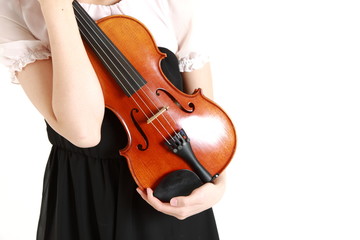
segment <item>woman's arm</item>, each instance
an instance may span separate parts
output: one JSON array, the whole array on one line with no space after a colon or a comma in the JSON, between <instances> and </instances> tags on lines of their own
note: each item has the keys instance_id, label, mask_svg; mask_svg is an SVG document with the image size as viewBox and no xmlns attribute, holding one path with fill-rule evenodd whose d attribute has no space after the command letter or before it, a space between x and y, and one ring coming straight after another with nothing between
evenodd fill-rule
<instances>
[{"instance_id":1,"label":"woman's arm","mask_svg":"<svg viewBox=\"0 0 360 240\"><path fill-rule=\"evenodd\" d=\"M48 31L51 48L52 56L51 60L43 60L30 64L21 71L17 76L24 90L32 102L52 128L71 142L80 147L90 147L96 145L100 139L100 131L104 113L104 102L100 84L89 60L79 33L73 10L72 1L68 0L45 1L40 2Z\"/></svg>"},{"instance_id":2,"label":"woman's arm","mask_svg":"<svg viewBox=\"0 0 360 240\"><path fill-rule=\"evenodd\" d=\"M224 171L213 183L207 183L193 191L189 196L183 197L175 197L168 203L164 203L155 197L154 198L152 189L146 189L146 192L137 189L137 190L144 200L157 210L164 213L175 217L179 219L184 219L210 208L218 202L224 194L226 182L226 175ZM210 64L206 64L205 66L198 70L191 72L183 73L185 92L189 93L193 93L196 88L201 88L205 96L212 98L213 96L213 92L211 75Z\"/></svg>"},{"instance_id":3,"label":"woman's arm","mask_svg":"<svg viewBox=\"0 0 360 240\"><path fill-rule=\"evenodd\" d=\"M190 72L186 72L182 73L182 75L184 82L184 91L189 94L193 93L195 89L200 88L202 89L202 93L207 97L211 99L213 99L213 92L212 77L210 63L207 63L200 69Z\"/></svg>"}]
</instances>

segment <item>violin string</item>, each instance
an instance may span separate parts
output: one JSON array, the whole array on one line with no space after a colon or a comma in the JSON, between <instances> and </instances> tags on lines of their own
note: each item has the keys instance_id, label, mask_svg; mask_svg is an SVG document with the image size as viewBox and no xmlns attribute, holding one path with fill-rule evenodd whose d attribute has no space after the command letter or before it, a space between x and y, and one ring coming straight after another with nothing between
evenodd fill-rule
<instances>
[{"instance_id":1,"label":"violin string","mask_svg":"<svg viewBox=\"0 0 360 240\"><path fill-rule=\"evenodd\" d=\"M106 56L111 61L113 65L123 77L138 96L140 99L152 114L154 115L154 114L147 104L144 101L141 97L134 89L124 76L118 69L117 67L112 61L104 50L100 47L98 42L93 37L90 33L89 35L95 42L103 52ZM157 119L157 120L170 137L172 138L172 136L171 135L163 125L162 122ZM130 97L131 95L129 92L121 82L118 78L117 80L126 90ZM111 52L109 48L105 45L103 41L102 42L107 48L112 55L117 59L114 54L115 53ZM119 63L127 73L131 76L131 75L121 63L120 61ZM142 111L147 118L149 117L144 113L144 112L142 108L140 107L138 103L137 104L138 106ZM145 95L151 100L148 96L145 91L142 90ZM108 41L109 41L110 45L114 47L109 40L109 39L104 38ZM88 25L91 29L91 27L88 22L85 21ZM81 14L76 8L77 13ZM85 28L85 30L89 33L88 29ZM171 124L167 121L169 125L172 128ZM85 17L89 17L86 13ZM133 79L136 84L138 84L134 79ZM152 125L160 132L153 124ZM81 15L82 18L85 18L83 17L85 16ZM157 106L152 102L155 107ZM98 34L94 31L95 34L97 35ZM114 73L114 76L118 77L115 74ZM114 72L111 69L112 73ZM86 27L83 25L82 23L83 27ZM102 39L99 37L98 35L99 39ZM116 48L113 50L117 50ZM130 65L130 69L132 69L131 67ZM138 87L140 88L139 84ZM122 57L121 54L120 57Z\"/></svg>"},{"instance_id":2,"label":"violin string","mask_svg":"<svg viewBox=\"0 0 360 240\"><path fill-rule=\"evenodd\" d=\"M144 90L140 87L139 83L135 81L135 80L125 67L123 65L121 62L118 62L134 81L144 94L150 101L155 108L159 111L161 110L157 107L157 106ZM138 72L134 70L134 69L124 57L124 56L120 54L119 56L121 57L124 63L128 65L128 67L132 72L138 79L142 80L141 77ZM104 44L105 43L101 40L102 42L113 56L116 60L117 59L113 52L107 47L110 46L114 49L112 50L118 51L118 50L112 43L108 38L105 38L106 41L108 41L108 45ZM178 134L165 116L165 114L162 114L162 118L164 118L166 122L171 128L173 132L177 135ZM172 138L171 134L170 134L157 117L157 120L170 137ZM140 96L139 97L151 113L154 115L154 114L150 108L144 101ZM123 77L132 88L136 93L134 89L124 76ZM172 114L167 113L167 115L169 115L173 122L175 122L171 115ZM157 99L157 102L163 105L163 104L158 98L154 98ZM151 92L148 86L145 83L145 87L149 90L147 91ZM112 61L113 67L114 65L116 69L117 68L116 63L115 65ZM106 54L104 50L102 49L104 54ZM101 39L98 35L97 38ZM89 24L87 25L91 28ZM95 31L93 32L97 35ZM94 38L92 39L96 42ZM102 48L99 45L100 49Z\"/></svg>"},{"instance_id":3,"label":"violin string","mask_svg":"<svg viewBox=\"0 0 360 240\"><path fill-rule=\"evenodd\" d=\"M140 105L129 92L129 91L118 78L117 80L123 87L129 95L131 98L139 108L148 120L149 119L148 115L145 112ZM154 124L155 123L151 122L152 125L163 138L168 144L170 144L168 140L166 138L161 132ZM108 66L109 66L104 60L100 53L95 49L93 44L89 41L89 43L98 54L98 56L102 59L104 64ZM152 114L154 114L141 97L136 91L134 91L138 96L140 99L149 110ZM170 137L173 139L173 138L169 132L167 130L162 124L160 121L160 123L161 125ZM85 30L89 33L85 26L83 25L81 21L78 22L83 26ZM109 68L110 70L113 74L113 76L116 76L110 67ZM125 80L126 79L123 74L119 71L119 72ZM104 50L103 52L107 57L108 57ZM76 8L77 13L81 14ZM110 60L115 67L117 66ZM83 32L81 29L79 30L82 32ZM93 40L95 40L94 37Z\"/></svg>"},{"instance_id":4,"label":"violin string","mask_svg":"<svg viewBox=\"0 0 360 240\"><path fill-rule=\"evenodd\" d=\"M173 126L170 122L166 117L166 115L168 115L174 124L175 122L175 121L171 115L167 111L160 115L163 118L174 133L175 135L180 136L178 132L177 133ZM126 64L132 73L134 75L139 79L141 79L141 76L139 74L128 61L125 60L123 55L120 55L125 65ZM160 111L160 108L156 106L158 105L152 100L154 99L150 98L146 91L145 92L142 88L141 91L143 92L146 97L157 110ZM165 106L165 105L158 97L154 97L155 101L161 106ZM153 94L148 85L146 83L144 86L148 91ZM114 51L118 51L118 49L112 44L110 44L110 47L113 48ZM140 86L138 82L134 81L139 88L140 88ZM131 76L131 74L124 68L127 73ZM108 50L113 54L114 58L115 56L112 51ZM157 121L162 125L158 118ZM172 138L173 137L169 134L170 137Z\"/></svg>"}]
</instances>

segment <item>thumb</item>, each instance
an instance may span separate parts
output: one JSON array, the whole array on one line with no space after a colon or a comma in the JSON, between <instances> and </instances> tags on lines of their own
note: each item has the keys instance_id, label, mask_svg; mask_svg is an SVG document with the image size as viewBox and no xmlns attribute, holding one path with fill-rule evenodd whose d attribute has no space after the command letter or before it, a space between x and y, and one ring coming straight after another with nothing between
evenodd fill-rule
<instances>
[{"instance_id":1,"label":"thumb","mask_svg":"<svg viewBox=\"0 0 360 240\"><path fill-rule=\"evenodd\" d=\"M170 200L170 205L174 207L185 207L190 205L192 200L192 197L190 196L177 196L179 197L175 197Z\"/></svg>"},{"instance_id":2,"label":"thumb","mask_svg":"<svg viewBox=\"0 0 360 240\"><path fill-rule=\"evenodd\" d=\"M176 198L172 198L170 201L170 205L174 207L177 207L178 205L178 197L174 197Z\"/></svg>"},{"instance_id":3,"label":"thumb","mask_svg":"<svg viewBox=\"0 0 360 240\"><path fill-rule=\"evenodd\" d=\"M201 196L198 194L196 194L196 191L194 191L188 196L181 196L175 197L170 200L170 205L174 207L185 207L198 204L199 203L201 203Z\"/></svg>"}]
</instances>

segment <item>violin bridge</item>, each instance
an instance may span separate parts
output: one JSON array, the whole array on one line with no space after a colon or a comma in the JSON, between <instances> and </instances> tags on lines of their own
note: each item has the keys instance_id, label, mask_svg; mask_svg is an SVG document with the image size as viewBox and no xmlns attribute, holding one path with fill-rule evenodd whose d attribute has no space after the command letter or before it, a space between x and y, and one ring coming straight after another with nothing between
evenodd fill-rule
<instances>
[{"instance_id":1,"label":"violin bridge","mask_svg":"<svg viewBox=\"0 0 360 240\"><path fill-rule=\"evenodd\" d=\"M169 109L169 106L168 106L161 108L158 112L147 120L147 124L149 124L157 118L162 114Z\"/></svg>"}]
</instances>

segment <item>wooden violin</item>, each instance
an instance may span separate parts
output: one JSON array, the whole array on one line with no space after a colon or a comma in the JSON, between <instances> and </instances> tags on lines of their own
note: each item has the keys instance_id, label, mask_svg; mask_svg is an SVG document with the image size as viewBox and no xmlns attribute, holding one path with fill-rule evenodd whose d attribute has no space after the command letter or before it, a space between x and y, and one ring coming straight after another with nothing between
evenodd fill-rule
<instances>
[{"instance_id":1,"label":"wooden violin","mask_svg":"<svg viewBox=\"0 0 360 240\"><path fill-rule=\"evenodd\" d=\"M133 177L140 189L155 188L164 177L171 173L181 169L187 169L196 173L203 183L210 182L224 170L234 155L236 142L236 135L234 127L230 119L224 111L212 101L204 96L199 89L190 95L182 92L170 83L161 70L160 62L166 56L159 51L151 35L144 25L132 17L120 15L110 16L94 22L78 2L74 0L73 5L81 34L86 41L88 54L102 87L106 107L113 111L123 125L128 135L128 144L124 149L118 150L120 154L126 158Z\"/></svg>"}]
</instances>

